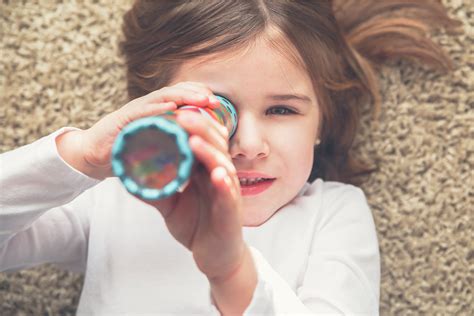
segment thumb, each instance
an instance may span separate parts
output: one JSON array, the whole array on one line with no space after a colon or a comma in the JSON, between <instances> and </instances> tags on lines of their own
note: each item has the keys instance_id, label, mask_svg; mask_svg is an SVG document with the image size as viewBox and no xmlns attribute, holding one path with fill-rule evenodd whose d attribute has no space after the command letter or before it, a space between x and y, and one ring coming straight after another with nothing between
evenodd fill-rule
<instances>
[{"instance_id":1,"label":"thumb","mask_svg":"<svg viewBox=\"0 0 474 316\"><path fill-rule=\"evenodd\" d=\"M235 183L227 172L224 167L216 167L211 174L211 178L217 190L216 203L212 209L212 214L218 223L227 228L240 230L242 224L241 201L238 187L236 187Z\"/></svg>"}]
</instances>

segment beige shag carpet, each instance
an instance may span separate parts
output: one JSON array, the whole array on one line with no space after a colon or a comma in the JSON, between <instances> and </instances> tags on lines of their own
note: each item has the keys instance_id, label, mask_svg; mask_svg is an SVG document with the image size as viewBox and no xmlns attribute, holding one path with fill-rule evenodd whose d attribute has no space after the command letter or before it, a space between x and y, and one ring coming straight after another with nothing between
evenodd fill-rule
<instances>
[{"instance_id":1,"label":"beige shag carpet","mask_svg":"<svg viewBox=\"0 0 474 316\"><path fill-rule=\"evenodd\" d=\"M463 34L448 36L441 32L434 37L451 56L455 64L454 72L447 74L438 73L407 61L395 62L382 68L382 92L384 97L382 115L377 122L372 121L368 112L364 114L362 127L357 138L357 150L361 156L377 163L380 168L363 186L376 221L382 258L381 315L474 315L473 299L474 251L473 243L474 181L474 63L473 0L444 0L451 16L463 21ZM124 104L126 99L123 61L117 54L117 43L121 35L121 18L130 1L96 0L72 1L2 1L0 13L0 153L31 142L63 126L88 127L105 114ZM41 267L10 274L0 273L0 315L70 315L75 313L83 277L46 265Z\"/></svg>"}]
</instances>

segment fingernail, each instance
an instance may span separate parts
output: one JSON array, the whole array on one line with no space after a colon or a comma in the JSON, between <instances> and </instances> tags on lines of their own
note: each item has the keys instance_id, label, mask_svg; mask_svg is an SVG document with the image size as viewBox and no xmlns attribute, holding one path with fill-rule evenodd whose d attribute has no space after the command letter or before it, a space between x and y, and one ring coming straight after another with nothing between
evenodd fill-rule
<instances>
[{"instance_id":1,"label":"fingernail","mask_svg":"<svg viewBox=\"0 0 474 316\"><path fill-rule=\"evenodd\" d=\"M222 170L218 170L219 176L219 177L223 178L224 181L227 186L230 187L232 183L231 179L225 168L221 167L219 167L217 168Z\"/></svg>"},{"instance_id":2,"label":"fingernail","mask_svg":"<svg viewBox=\"0 0 474 316\"><path fill-rule=\"evenodd\" d=\"M226 170L222 167L217 167L214 172L217 174L215 175L219 177L217 178L223 178L228 177Z\"/></svg>"},{"instance_id":3,"label":"fingernail","mask_svg":"<svg viewBox=\"0 0 474 316\"><path fill-rule=\"evenodd\" d=\"M220 126L223 133L226 138L228 138L229 134L229 132L227 128L224 126L222 125Z\"/></svg>"},{"instance_id":4,"label":"fingernail","mask_svg":"<svg viewBox=\"0 0 474 316\"><path fill-rule=\"evenodd\" d=\"M214 108L218 108L220 106L220 102L218 98L216 96L212 95L210 98L210 103L212 103Z\"/></svg>"}]
</instances>

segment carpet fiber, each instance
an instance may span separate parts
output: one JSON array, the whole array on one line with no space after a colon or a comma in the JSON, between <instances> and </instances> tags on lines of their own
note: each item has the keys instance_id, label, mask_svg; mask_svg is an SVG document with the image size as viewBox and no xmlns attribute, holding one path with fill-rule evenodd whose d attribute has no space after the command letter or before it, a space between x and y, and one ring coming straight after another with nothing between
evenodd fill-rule
<instances>
[{"instance_id":1,"label":"carpet fiber","mask_svg":"<svg viewBox=\"0 0 474 316\"><path fill-rule=\"evenodd\" d=\"M448 74L436 72L407 61L394 62L381 68L381 78L383 98L382 116L374 122L366 109L356 141L356 152L362 157L377 164L379 168L362 186L373 212L377 228L382 258L381 315L474 315L473 298L474 251L473 247L474 163L474 93L473 80L474 56L472 50L474 46L473 24L474 6L470 0L445 0L451 16L463 21L463 33L456 35L436 34L435 39L451 56L455 65L454 71ZM0 10L0 153L31 142L63 126L89 127L101 117L124 104L126 99L123 60L117 55L117 43L120 37L121 17L129 5L129 1L58 1L57 5L51 1L3 1ZM59 270L49 265L13 273L0 273L0 315L74 315L82 284L82 276Z\"/></svg>"}]
</instances>

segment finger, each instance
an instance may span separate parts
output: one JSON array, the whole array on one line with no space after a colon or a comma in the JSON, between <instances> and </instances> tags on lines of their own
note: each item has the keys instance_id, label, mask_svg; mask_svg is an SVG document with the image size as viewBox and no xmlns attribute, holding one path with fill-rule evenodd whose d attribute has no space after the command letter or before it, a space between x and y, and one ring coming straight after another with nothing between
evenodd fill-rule
<instances>
[{"instance_id":1,"label":"finger","mask_svg":"<svg viewBox=\"0 0 474 316\"><path fill-rule=\"evenodd\" d=\"M221 201L227 202L231 201L235 201L238 197L237 193L240 189L235 186L230 175L227 173L225 168L221 167L216 167L212 172L210 177L212 182L214 186L219 192L219 196L222 197Z\"/></svg>"},{"instance_id":2,"label":"finger","mask_svg":"<svg viewBox=\"0 0 474 316\"><path fill-rule=\"evenodd\" d=\"M166 103L152 104L148 104L140 106L136 104L133 106L129 103L120 109L116 111L109 114L109 118L113 124L117 124L122 127L135 120L142 118L151 116L155 116L163 114L169 111L174 111L177 107L174 102L164 102Z\"/></svg>"},{"instance_id":3,"label":"finger","mask_svg":"<svg viewBox=\"0 0 474 316\"><path fill-rule=\"evenodd\" d=\"M199 93L189 89L183 89L182 87L172 86L170 87L165 87L159 90L156 90L136 100L141 103L153 103L174 102L178 105L188 105L190 104L198 106L207 106L209 102L208 96L204 93Z\"/></svg>"},{"instance_id":4,"label":"finger","mask_svg":"<svg viewBox=\"0 0 474 316\"><path fill-rule=\"evenodd\" d=\"M203 115L210 123L213 127L221 136L222 137L227 140L229 139L229 132L227 128L216 120L210 117Z\"/></svg>"},{"instance_id":5,"label":"finger","mask_svg":"<svg viewBox=\"0 0 474 316\"><path fill-rule=\"evenodd\" d=\"M130 118L134 120L143 117L153 116L163 114L168 111L173 111L177 109L176 103L172 102L166 102L164 103L148 103L141 106L136 106L133 108L127 109L126 115Z\"/></svg>"},{"instance_id":6,"label":"finger","mask_svg":"<svg viewBox=\"0 0 474 316\"><path fill-rule=\"evenodd\" d=\"M187 82L181 82L173 86L170 87L173 87L188 90L193 92L196 93L204 95L208 97L210 103L219 103L219 101L210 88L206 85L202 83L189 81Z\"/></svg>"},{"instance_id":7,"label":"finger","mask_svg":"<svg viewBox=\"0 0 474 316\"><path fill-rule=\"evenodd\" d=\"M220 102L209 87L203 83L195 82L183 82L178 84L174 87L179 87L185 89L190 90L196 93L204 94L208 97L209 101L210 109L215 108L220 106ZM225 139L228 139L229 130L224 126L216 120L206 115L202 115L207 118L214 128L221 134L222 134Z\"/></svg>"},{"instance_id":8,"label":"finger","mask_svg":"<svg viewBox=\"0 0 474 316\"><path fill-rule=\"evenodd\" d=\"M206 84L200 82L196 82L188 81L186 82L181 82L177 84L176 83L176 87L181 87L192 90L192 91L206 95L208 97L210 105L211 108L215 108L220 106L220 102L213 92Z\"/></svg>"},{"instance_id":9,"label":"finger","mask_svg":"<svg viewBox=\"0 0 474 316\"><path fill-rule=\"evenodd\" d=\"M233 184L230 177L223 167L219 167L214 169L210 177L213 187L214 187L215 203L210 211L210 220L216 228L219 236L228 240L234 236L238 235L242 225L241 202L240 196L237 193L237 189Z\"/></svg>"},{"instance_id":10,"label":"finger","mask_svg":"<svg viewBox=\"0 0 474 316\"><path fill-rule=\"evenodd\" d=\"M206 118L205 119L205 125L209 125L216 130L216 132L220 134L225 140L229 140L229 132L225 126L220 123L215 119L211 117L210 118L206 112L206 114L202 113L197 113L194 111L188 111L186 109L179 111L178 109L177 113L178 117L184 112L183 116L189 116L185 113L191 113L193 114L189 114L190 117L192 117L196 115L197 114L201 114L198 116ZM201 119L197 119L195 120L199 120Z\"/></svg>"},{"instance_id":11,"label":"finger","mask_svg":"<svg viewBox=\"0 0 474 316\"><path fill-rule=\"evenodd\" d=\"M228 154L228 141L219 130L215 124L210 123L211 119L206 118L203 116L196 113L184 111L178 114L177 119L178 123L191 135L199 135L209 143L217 147L219 151Z\"/></svg>"},{"instance_id":12,"label":"finger","mask_svg":"<svg viewBox=\"0 0 474 316\"><path fill-rule=\"evenodd\" d=\"M118 111L119 115L124 118L124 121L129 122L142 117L162 114L167 111L175 111L178 105L193 104L197 106L207 106L209 103L208 97L203 93L198 93L189 89L173 87L166 87L153 92L143 97L133 100L127 104Z\"/></svg>"},{"instance_id":13,"label":"finger","mask_svg":"<svg viewBox=\"0 0 474 316\"><path fill-rule=\"evenodd\" d=\"M236 171L235 167L228 157L228 156L210 144L198 135L192 135L189 141L190 146L197 159L204 165L210 175L215 168L220 166L225 168L228 174L232 176L236 176Z\"/></svg>"}]
</instances>

